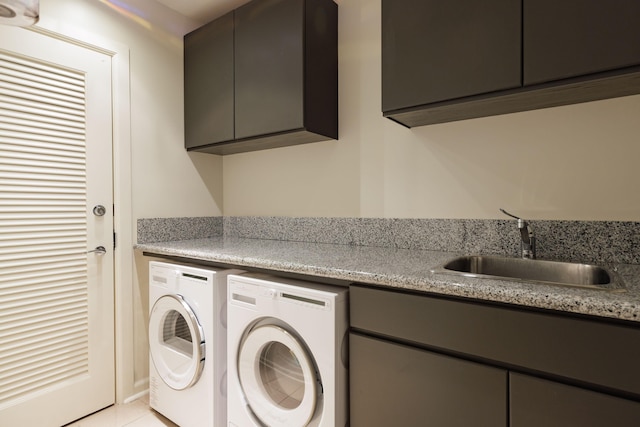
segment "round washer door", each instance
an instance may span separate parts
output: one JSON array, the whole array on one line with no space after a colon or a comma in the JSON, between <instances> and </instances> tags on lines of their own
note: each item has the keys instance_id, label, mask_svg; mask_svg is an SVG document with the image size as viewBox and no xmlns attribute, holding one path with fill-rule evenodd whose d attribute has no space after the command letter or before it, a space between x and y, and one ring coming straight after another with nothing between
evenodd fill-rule
<instances>
[{"instance_id":1,"label":"round washer door","mask_svg":"<svg viewBox=\"0 0 640 427\"><path fill-rule=\"evenodd\" d=\"M266 425L277 427L304 426L310 421L315 412L317 400L316 371L311 357L302 343L294 336L281 327L274 325L263 325L252 330L241 343L238 356L238 373L242 389L248 404L257 418Z\"/></svg>"},{"instance_id":2,"label":"round washer door","mask_svg":"<svg viewBox=\"0 0 640 427\"><path fill-rule=\"evenodd\" d=\"M155 303L150 314L149 327L149 333L150 353L155 367L163 381L171 388L177 390L182 390L190 387L198 381L204 367L205 353L204 332L193 311L181 295L165 295L158 299Z\"/></svg>"}]
</instances>

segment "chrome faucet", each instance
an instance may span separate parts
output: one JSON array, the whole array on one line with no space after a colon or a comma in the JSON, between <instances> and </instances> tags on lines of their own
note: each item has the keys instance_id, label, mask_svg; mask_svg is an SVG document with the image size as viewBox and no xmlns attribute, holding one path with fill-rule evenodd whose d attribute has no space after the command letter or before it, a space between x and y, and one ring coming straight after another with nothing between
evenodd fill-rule
<instances>
[{"instance_id":1,"label":"chrome faucet","mask_svg":"<svg viewBox=\"0 0 640 427\"><path fill-rule=\"evenodd\" d=\"M506 215L513 218L517 220L517 225L519 230L521 234L521 257L528 259L536 259L536 239L534 235L533 231L529 224L525 220L514 215L501 208L500 207L500 211Z\"/></svg>"}]
</instances>

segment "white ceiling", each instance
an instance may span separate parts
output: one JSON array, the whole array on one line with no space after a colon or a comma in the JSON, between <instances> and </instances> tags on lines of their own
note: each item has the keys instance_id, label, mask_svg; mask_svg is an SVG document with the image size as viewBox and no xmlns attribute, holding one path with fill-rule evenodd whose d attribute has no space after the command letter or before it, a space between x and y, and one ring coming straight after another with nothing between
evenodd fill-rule
<instances>
[{"instance_id":1,"label":"white ceiling","mask_svg":"<svg viewBox=\"0 0 640 427\"><path fill-rule=\"evenodd\" d=\"M195 21L202 23L206 23L248 2L250 0L154 0L172 9L182 15Z\"/></svg>"}]
</instances>

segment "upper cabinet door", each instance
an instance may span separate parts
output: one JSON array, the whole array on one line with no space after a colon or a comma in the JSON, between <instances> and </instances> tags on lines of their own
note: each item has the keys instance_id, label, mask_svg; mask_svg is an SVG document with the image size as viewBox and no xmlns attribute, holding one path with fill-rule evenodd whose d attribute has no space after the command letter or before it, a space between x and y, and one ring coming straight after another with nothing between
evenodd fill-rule
<instances>
[{"instance_id":1,"label":"upper cabinet door","mask_svg":"<svg viewBox=\"0 0 640 427\"><path fill-rule=\"evenodd\" d=\"M235 10L235 43L236 47L235 66L235 101L236 139L246 138L304 128L303 89L304 64L303 45L304 2L299 0L261 0L251 2Z\"/></svg>"},{"instance_id":2,"label":"upper cabinet door","mask_svg":"<svg viewBox=\"0 0 640 427\"><path fill-rule=\"evenodd\" d=\"M640 64L640 0L524 0L524 85L530 85L636 65Z\"/></svg>"},{"instance_id":3,"label":"upper cabinet door","mask_svg":"<svg viewBox=\"0 0 640 427\"><path fill-rule=\"evenodd\" d=\"M385 112L521 86L521 1L510 0L382 0L382 108Z\"/></svg>"},{"instance_id":4,"label":"upper cabinet door","mask_svg":"<svg viewBox=\"0 0 640 427\"><path fill-rule=\"evenodd\" d=\"M184 39L184 74L185 108L185 145L186 149L222 142L234 140L234 79L233 60L234 56L233 35L234 28L233 11L186 35Z\"/></svg>"},{"instance_id":5,"label":"upper cabinet door","mask_svg":"<svg viewBox=\"0 0 640 427\"><path fill-rule=\"evenodd\" d=\"M254 0L249 3L185 36L185 144L187 149L223 155L320 141L338 138L338 6L331 0Z\"/></svg>"}]
</instances>

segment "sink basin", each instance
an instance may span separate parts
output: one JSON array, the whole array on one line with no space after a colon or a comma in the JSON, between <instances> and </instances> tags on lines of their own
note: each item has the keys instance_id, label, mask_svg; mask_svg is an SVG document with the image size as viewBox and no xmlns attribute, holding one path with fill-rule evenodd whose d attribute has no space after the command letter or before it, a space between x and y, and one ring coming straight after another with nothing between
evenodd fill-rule
<instances>
[{"instance_id":1,"label":"sink basin","mask_svg":"<svg viewBox=\"0 0 640 427\"><path fill-rule=\"evenodd\" d=\"M489 278L516 281L534 282L608 290L623 290L624 286L618 277L613 271L597 265L564 262L503 257L497 256L482 256L477 255L457 257L432 270L433 273L454 274L468 277Z\"/></svg>"}]
</instances>

